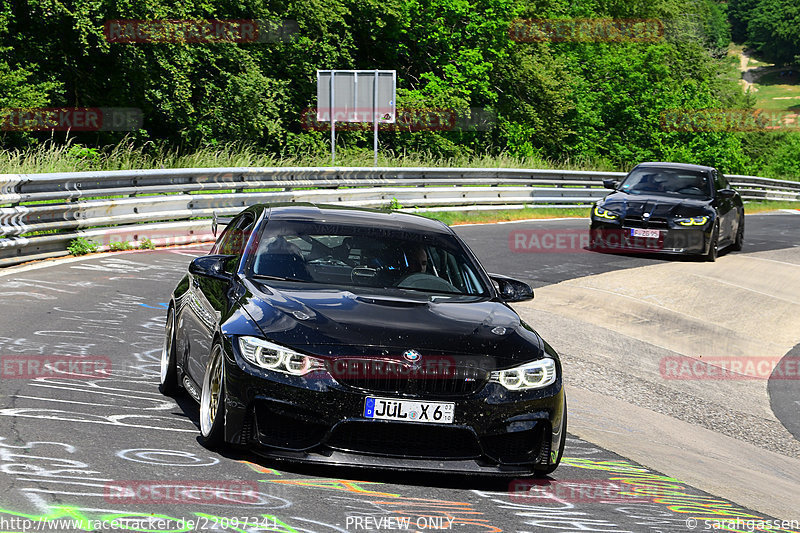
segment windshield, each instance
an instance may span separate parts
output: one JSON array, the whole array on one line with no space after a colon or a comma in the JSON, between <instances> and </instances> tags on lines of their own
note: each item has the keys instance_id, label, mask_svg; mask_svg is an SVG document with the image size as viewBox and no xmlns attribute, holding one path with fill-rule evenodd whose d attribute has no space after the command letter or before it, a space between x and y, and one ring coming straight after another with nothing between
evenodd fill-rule
<instances>
[{"instance_id":1,"label":"windshield","mask_svg":"<svg viewBox=\"0 0 800 533\"><path fill-rule=\"evenodd\" d=\"M699 199L711 198L711 182L707 172L681 169L648 167L633 170L622 183L619 189L625 192L633 194L652 194L679 195Z\"/></svg>"},{"instance_id":2,"label":"windshield","mask_svg":"<svg viewBox=\"0 0 800 533\"><path fill-rule=\"evenodd\" d=\"M478 267L468 256L455 238L446 235L418 233L390 229L310 222L295 222L273 221L265 225L251 266L251 275L258 278L289 280L340 286L357 286L447 294L470 295L487 295L487 290L478 274Z\"/></svg>"}]
</instances>

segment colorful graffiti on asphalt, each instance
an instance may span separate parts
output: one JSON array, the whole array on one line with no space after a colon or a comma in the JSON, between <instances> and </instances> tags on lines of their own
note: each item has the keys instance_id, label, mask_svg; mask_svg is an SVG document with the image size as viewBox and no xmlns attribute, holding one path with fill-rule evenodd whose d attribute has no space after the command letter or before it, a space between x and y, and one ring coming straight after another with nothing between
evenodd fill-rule
<instances>
[{"instance_id":1,"label":"colorful graffiti on asphalt","mask_svg":"<svg viewBox=\"0 0 800 533\"><path fill-rule=\"evenodd\" d=\"M579 458L564 458L563 464L583 469L598 470L614 474L608 479L632 486L628 492L624 491L620 494L649 498L652 502L666 506L669 511L685 515L688 526L692 530L692 524L700 529L712 529L720 531L746 532L761 531L788 533L799 533L795 530L774 526L778 521L744 511L739 506L723 499L692 493L687 486L675 478L653 473L645 468L623 460L602 461Z\"/></svg>"}]
</instances>

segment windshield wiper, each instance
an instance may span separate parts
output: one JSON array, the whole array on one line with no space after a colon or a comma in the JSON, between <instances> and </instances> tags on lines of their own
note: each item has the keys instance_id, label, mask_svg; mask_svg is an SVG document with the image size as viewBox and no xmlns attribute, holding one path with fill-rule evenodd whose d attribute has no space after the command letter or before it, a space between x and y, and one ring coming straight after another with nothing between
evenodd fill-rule
<instances>
[{"instance_id":1,"label":"windshield wiper","mask_svg":"<svg viewBox=\"0 0 800 533\"><path fill-rule=\"evenodd\" d=\"M419 292L425 292L446 295L463 296L465 293L457 292L440 290L432 289L416 288L408 287L390 287L396 289L403 290Z\"/></svg>"},{"instance_id":2,"label":"windshield wiper","mask_svg":"<svg viewBox=\"0 0 800 533\"><path fill-rule=\"evenodd\" d=\"M274 276L261 274L252 274L252 277L258 279L278 281L306 282L310 281L297 278L287 277Z\"/></svg>"}]
</instances>

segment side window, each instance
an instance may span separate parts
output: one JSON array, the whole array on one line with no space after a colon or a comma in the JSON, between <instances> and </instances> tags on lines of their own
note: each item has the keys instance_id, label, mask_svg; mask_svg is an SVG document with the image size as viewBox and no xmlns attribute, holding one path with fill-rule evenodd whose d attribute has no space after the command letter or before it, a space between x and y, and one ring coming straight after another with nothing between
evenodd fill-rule
<instances>
[{"instance_id":1,"label":"side window","mask_svg":"<svg viewBox=\"0 0 800 533\"><path fill-rule=\"evenodd\" d=\"M243 255L245 247L252 231L254 222L254 216L250 213L243 214L234 228L230 239L226 242L226 246L222 248L220 253L239 256Z\"/></svg>"},{"instance_id":2,"label":"side window","mask_svg":"<svg viewBox=\"0 0 800 533\"><path fill-rule=\"evenodd\" d=\"M729 185L725 177L721 173L715 172L713 173L714 179L715 188L718 192L720 190L729 188Z\"/></svg>"},{"instance_id":3,"label":"side window","mask_svg":"<svg viewBox=\"0 0 800 533\"><path fill-rule=\"evenodd\" d=\"M235 224L239 221L234 220L226 226L221 235L217 240L215 244L212 248L210 252L212 254L221 254L220 250L224 247L226 247L228 242L231 238L234 231Z\"/></svg>"},{"instance_id":4,"label":"side window","mask_svg":"<svg viewBox=\"0 0 800 533\"><path fill-rule=\"evenodd\" d=\"M255 219L252 213L245 213L238 218L233 220L225 230L212 251L212 253L226 255L233 255L240 256L244 253L244 248L254 227Z\"/></svg>"}]
</instances>

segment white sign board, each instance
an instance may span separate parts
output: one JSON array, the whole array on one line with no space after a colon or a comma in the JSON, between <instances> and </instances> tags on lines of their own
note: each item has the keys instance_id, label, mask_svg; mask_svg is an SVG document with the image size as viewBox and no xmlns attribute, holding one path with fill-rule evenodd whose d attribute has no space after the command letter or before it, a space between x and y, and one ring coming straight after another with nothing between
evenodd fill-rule
<instances>
[{"instance_id":1,"label":"white sign board","mask_svg":"<svg viewBox=\"0 0 800 533\"><path fill-rule=\"evenodd\" d=\"M321 122L331 122L332 108L334 122L373 122L374 115L379 123L394 123L396 119L396 70L317 70L317 120Z\"/></svg>"}]
</instances>

